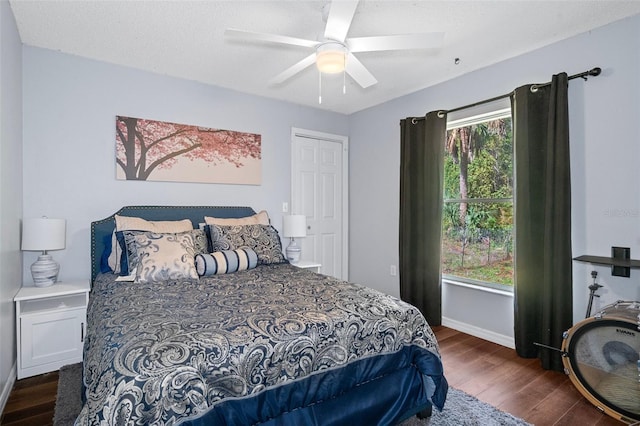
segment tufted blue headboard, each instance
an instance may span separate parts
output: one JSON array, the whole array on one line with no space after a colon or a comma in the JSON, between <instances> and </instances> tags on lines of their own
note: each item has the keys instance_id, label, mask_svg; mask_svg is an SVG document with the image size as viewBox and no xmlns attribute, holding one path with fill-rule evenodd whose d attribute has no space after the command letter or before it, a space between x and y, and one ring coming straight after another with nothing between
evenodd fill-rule
<instances>
[{"instance_id":1,"label":"tufted blue headboard","mask_svg":"<svg viewBox=\"0 0 640 426\"><path fill-rule=\"evenodd\" d=\"M209 216L223 218L239 218L254 215L255 211L251 207L211 206L126 206L108 217L91 223L91 281L92 283L100 271L101 258L105 248L105 238L109 238L115 228L115 215L139 217L147 220L158 221L190 219L195 229L197 229L200 223L204 223L204 216Z\"/></svg>"}]
</instances>

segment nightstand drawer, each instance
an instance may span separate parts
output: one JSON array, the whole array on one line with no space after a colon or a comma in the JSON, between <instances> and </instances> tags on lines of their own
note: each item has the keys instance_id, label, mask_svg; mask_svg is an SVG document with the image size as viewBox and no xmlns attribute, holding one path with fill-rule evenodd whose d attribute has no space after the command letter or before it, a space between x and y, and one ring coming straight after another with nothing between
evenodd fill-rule
<instances>
[{"instance_id":1,"label":"nightstand drawer","mask_svg":"<svg viewBox=\"0 0 640 426\"><path fill-rule=\"evenodd\" d=\"M36 313L40 314L50 311L59 311L68 309L81 308L85 307L86 303L86 296L83 294L79 294L75 295L70 295L54 297L43 299L26 300L21 303L22 314L27 315Z\"/></svg>"}]
</instances>

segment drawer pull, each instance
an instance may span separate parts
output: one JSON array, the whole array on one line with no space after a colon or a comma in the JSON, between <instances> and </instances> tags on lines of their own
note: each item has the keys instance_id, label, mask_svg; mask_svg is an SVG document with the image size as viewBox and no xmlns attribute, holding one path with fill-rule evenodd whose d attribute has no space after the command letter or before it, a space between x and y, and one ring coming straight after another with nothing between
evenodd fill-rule
<instances>
[{"instance_id":1,"label":"drawer pull","mask_svg":"<svg viewBox=\"0 0 640 426\"><path fill-rule=\"evenodd\" d=\"M84 340L84 323L85 322L81 323L81 341L83 344Z\"/></svg>"}]
</instances>

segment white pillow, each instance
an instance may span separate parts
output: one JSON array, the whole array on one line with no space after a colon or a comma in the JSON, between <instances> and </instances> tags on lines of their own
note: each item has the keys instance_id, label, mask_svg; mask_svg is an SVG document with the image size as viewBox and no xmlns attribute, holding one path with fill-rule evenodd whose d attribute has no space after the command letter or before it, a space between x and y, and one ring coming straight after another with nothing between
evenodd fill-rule
<instances>
[{"instance_id":1,"label":"white pillow","mask_svg":"<svg viewBox=\"0 0 640 426\"><path fill-rule=\"evenodd\" d=\"M268 214L264 209L258 213L252 216L241 218L219 218L206 216L204 217L206 225L236 226L237 225L270 225L270 220Z\"/></svg>"},{"instance_id":2,"label":"white pillow","mask_svg":"<svg viewBox=\"0 0 640 426\"><path fill-rule=\"evenodd\" d=\"M148 231L156 233L176 233L189 231L193 229L192 223L189 219L185 219L177 221L150 221L141 218L115 215L116 231L131 230L144 231Z\"/></svg>"}]
</instances>

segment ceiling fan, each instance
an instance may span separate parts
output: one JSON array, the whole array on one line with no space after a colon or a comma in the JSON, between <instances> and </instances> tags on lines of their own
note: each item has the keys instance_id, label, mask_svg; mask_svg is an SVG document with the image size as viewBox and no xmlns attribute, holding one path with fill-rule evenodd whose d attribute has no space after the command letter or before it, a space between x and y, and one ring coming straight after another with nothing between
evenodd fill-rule
<instances>
[{"instance_id":1,"label":"ceiling fan","mask_svg":"<svg viewBox=\"0 0 640 426\"><path fill-rule=\"evenodd\" d=\"M353 53L381 51L438 48L442 45L444 34L440 32L413 34L346 38L359 1L335 0L327 4L328 12L324 34L324 39L320 41L309 40L287 36L247 31L236 29L226 29L225 36L229 39L248 41L267 42L305 47L315 51L270 80L270 84L280 84L315 63L321 73L334 73L345 72L364 89L378 82Z\"/></svg>"}]
</instances>

